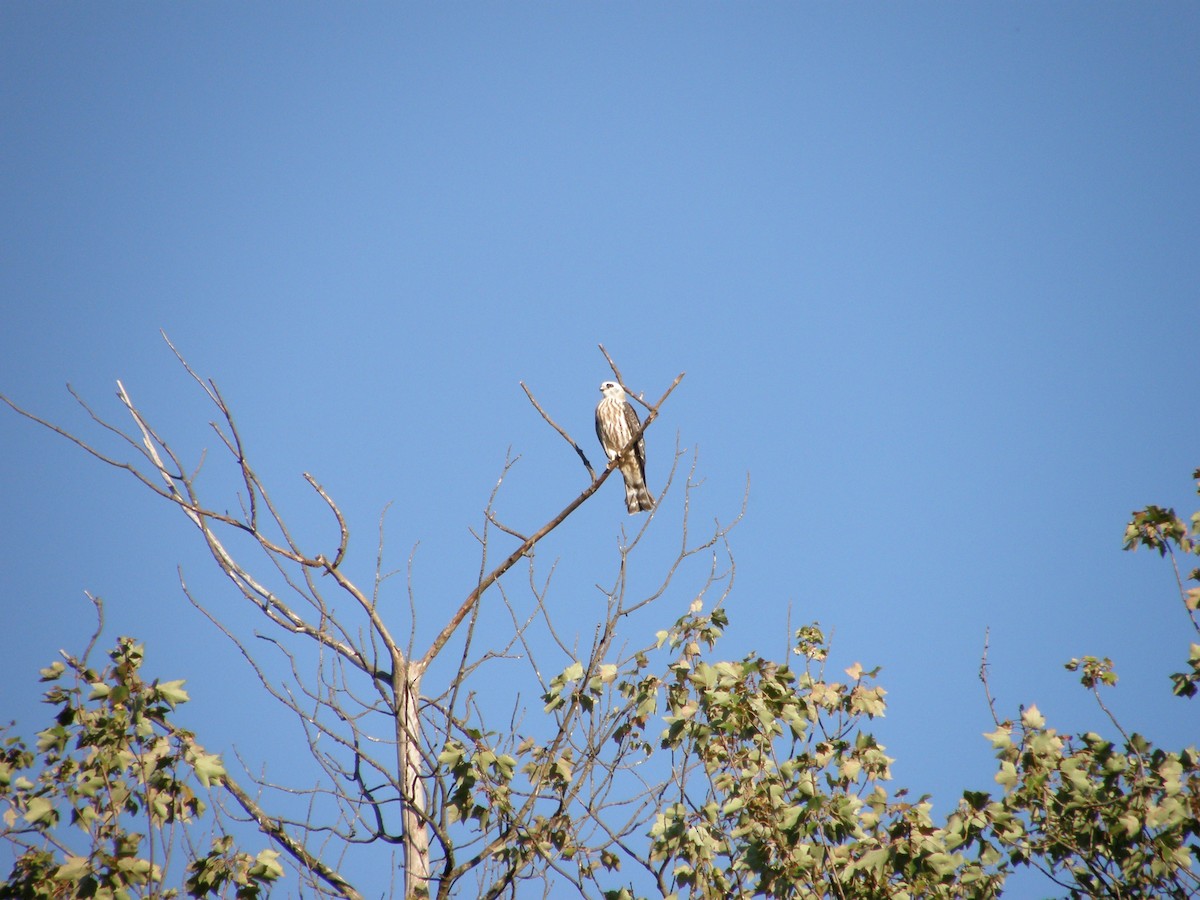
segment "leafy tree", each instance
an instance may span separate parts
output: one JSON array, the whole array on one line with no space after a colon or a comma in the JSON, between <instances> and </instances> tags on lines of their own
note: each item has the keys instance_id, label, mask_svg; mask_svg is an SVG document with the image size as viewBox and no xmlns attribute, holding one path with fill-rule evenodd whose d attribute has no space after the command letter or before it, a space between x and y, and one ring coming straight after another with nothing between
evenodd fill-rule
<instances>
[{"instance_id":1,"label":"leafy tree","mask_svg":"<svg viewBox=\"0 0 1200 900\"><path fill-rule=\"evenodd\" d=\"M44 700L58 709L52 725L39 732L34 750L17 737L6 737L0 756L0 834L14 855L11 872L0 885L0 898L119 898L137 896L176 896L178 889L165 889L173 863L186 859L186 893L197 898L232 888L238 898L257 898L268 884L283 874L275 849L263 849L256 857L234 849L232 838L218 829L205 854L198 853L182 833L206 819L202 792L222 782L226 773L218 756L206 752L189 733L169 722L175 708L189 699L181 681L145 683L140 675L144 649L130 638L120 638L103 669L92 669L87 660L95 640L81 659L68 655L41 671L42 680L51 684Z\"/></svg>"},{"instance_id":2,"label":"leafy tree","mask_svg":"<svg viewBox=\"0 0 1200 900\"><path fill-rule=\"evenodd\" d=\"M329 788L311 792L304 817L287 816L264 782L247 792L185 733L169 725L170 706L183 700L177 683L132 687L119 681L136 644L119 644L112 676L79 678L111 685L90 700L104 710L143 710L163 766L120 769L137 808L168 811L150 825L186 827L200 815L192 780L226 793L314 892L357 898L349 876L332 862L353 845L400 846L405 897L506 896L565 883L584 896L629 899L644 891L690 897L872 898L997 896L1016 867L1035 867L1070 897L1196 896L1200 774L1196 749L1163 751L1111 719L1119 738L1060 735L1032 705L988 735L998 759L997 792L966 791L949 815L935 822L929 800L885 790L892 761L869 730L886 705L876 672L856 664L837 674L826 672L829 647L817 624L796 630L789 660L720 660L715 648L729 621L723 604L736 570L726 541L733 521L693 538L687 518L697 486L694 460L683 478L679 548L651 589L635 594L629 577L645 531L666 515L661 501L676 485L679 451L657 510L617 546L614 577L585 646L551 612L533 550L599 488L613 467L596 474L582 449L525 390L534 407L579 456L588 474L587 488L544 524L528 531L500 521L491 495L479 530L480 571L423 648L395 638L396 603L385 587L382 540L368 588L352 580L347 563L350 528L334 501L312 475L304 475L334 527L327 552L304 550L251 464L230 410L215 386L180 361L217 411L216 433L240 485L240 504L206 502L195 478L118 382L120 402L134 424L129 434L84 409L135 452L130 460L114 457L19 408L179 508L237 591L275 629L269 643L284 664L261 656L188 593L251 662L267 694L293 712ZM119 842L131 832L127 812L89 855L64 856L54 816L75 776L54 756L42 758L39 780L9 778L14 841L33 833L48 844L26 846L5 890L17 896L44 896L64 870L96 883L135 869L145 884L164 885L160 861ZM249 857L221 834L206 855L192 854L186 890L251 894L278 874L275 856ZM1171 554L1196 552L1197 521L1189 528L1171 511L1150 507L1134 515L1125 543ZM510 685L516 660L526 665L523 697L541 697L532 716L518 695L506 722L477 700L476 687L497 680ZM1111 661L1085 657L1068 663L1105 712L1102 691L1116 682ZM663 601L688 607L685 614L639 646L628 640ZM1188 670L1173 676L1176 695L1195 695L1200 646L1192 644ZM17 741L8 756L11 770L36 763ZM410 633L425 607L409 583ZM1195 630L1198 590L1179 588ZM682 376L646 411L645 431ZM515 592L505 575L523 569L529 590ZM495 609L508 617L507 637L497 644ZM174 780L150 783L141 774L162 768ZM477 649L475 634L487 627L489 646ZM498 602L485 613L484 592Z\"/></svg>"}]
</instances>

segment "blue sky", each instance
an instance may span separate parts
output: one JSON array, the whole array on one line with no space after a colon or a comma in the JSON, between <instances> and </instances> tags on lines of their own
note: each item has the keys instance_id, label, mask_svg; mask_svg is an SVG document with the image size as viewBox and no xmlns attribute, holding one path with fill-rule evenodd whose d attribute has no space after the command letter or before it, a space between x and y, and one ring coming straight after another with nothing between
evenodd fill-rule
<instances>
[{"instance_id":1,"label":"blue sky","mask_svg":"<svg viewBox=\"0 0 1200 900\"><path fill-rule=\"evenodd\" d=\"M674 442L699 449L700 521L734 516L749 472L748 514L731 539L739 570L724 655L782 654L791 624L817 620L834 633L836 664L880 665L891 706L877 730L896 762L896 786L933 794L943 812L963 788L992 789L987 707L976 674L986 628L991 628L992 688L1003 715L1035 702L1066 732L1106 725L1062 663L1078 654L1111 655L1122 680L1109 701L1127 726L1176 747L1195 740L1197 707L1170 697L1167 675L1183 665L1190 633L1166 562L1118 551L1130 510L1152 502L1195 510L1189 475L1200 462L1193 388L1200 335L1200 12L1193 4L1059 4L354 4L0 5L0 391L47 417L85 428L62 384L68 381L114 416L117 377L185 454L198 458L210 414L157 335L161 328L231 402L260 471L305 527L322 527L299 473L314 472L349 514L361 571L370 571L380 510L389 502L389 556L401 566L418 540L415 581L432 623L467 594L478 566L470 533L510 449L521 457L500 500L510 525L533 529L584 487L582 466L524 399L521 381L588 450L605 344L632 387L656 398L681 370L688 374L648 436L650 488L662 486ZM190 681L192 724L212 748L248 747L276 713L248 693L249 673L179 593L177 564L218 609L237 600L204 563L190 525L60 440L10 415L0 416L1 596L10 635L1 663L5 717L40 727L36 673L60 647L81 648L91 627L84 589L107 598L110 631L146 639L153 673ZM563 527L546 552L562 559L555 599L585 622L626 517L614 483ZM677 540L678 491L654 524L664 549ZM677 618L691 597L676 597L632 641Z\"/></svg>"}]
</instances>

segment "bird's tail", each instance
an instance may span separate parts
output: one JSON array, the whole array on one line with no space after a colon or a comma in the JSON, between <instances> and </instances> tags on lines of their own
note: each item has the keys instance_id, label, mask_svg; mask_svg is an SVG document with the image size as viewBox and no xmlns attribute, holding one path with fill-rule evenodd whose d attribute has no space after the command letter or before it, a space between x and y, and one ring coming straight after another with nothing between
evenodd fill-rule
<instances>
[{"instance_id":1,"label":"bird's tail","mask_svg":"<svg viewBox=\"0 0 1200 900\"><path fill-rule=\"evenodd\" d=\"M626 490L626 499L627 509L630 514L635 514L639 512L652 510L654 506L653 499L644 484L632 485L627 482L625 486Z\"/></svg>"}]
</instances>

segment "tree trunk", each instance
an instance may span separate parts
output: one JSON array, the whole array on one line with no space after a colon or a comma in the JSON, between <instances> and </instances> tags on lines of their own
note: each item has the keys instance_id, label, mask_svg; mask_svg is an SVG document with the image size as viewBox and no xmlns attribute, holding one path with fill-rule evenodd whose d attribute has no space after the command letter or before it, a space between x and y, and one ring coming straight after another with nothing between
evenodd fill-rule
<instances>
[{"instance_id":1,"label":"tree trunk","mask_svg":"<svg viewBox=\"0 0 1200 900\"><path fill-rule=\"evenodd\" d=\"M419 900L429 897L429 834L423 817L427 809L424 785L421 778L420 731L419 710L420 672L398 659L394 667L393 686L397 707L395 718L396 728L398 774L401 784L402 821L404 856L404 900Z\"/></svg>"}]
</instances>

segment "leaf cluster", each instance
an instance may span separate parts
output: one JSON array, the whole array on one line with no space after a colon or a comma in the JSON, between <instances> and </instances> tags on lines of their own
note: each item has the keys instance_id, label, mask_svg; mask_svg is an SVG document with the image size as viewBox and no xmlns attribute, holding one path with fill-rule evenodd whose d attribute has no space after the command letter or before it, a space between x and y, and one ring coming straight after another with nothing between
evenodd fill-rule
<instances>
[{"instance_id":1,"label":"leaf cluster","mask_svg":"<svg viewBox=\"0 0 1200 900\"><path fill-rule=\"evenodd\" d=\"M1002 878L979 862L954 851L945 829L934 826L926 798L914 803L889 798L882 784L891 778L891 758L863 725L885 711L884 689L875 682L877 671L867 671L857 663L845 669L845 680L826 677L829 645L817 624L796 630L792 654L804 661L800 670L750 654L738 661L708 662L700 653L696 636L713 632L711 617L695 615L680 621L667 640L682 651L663 680L665 702L660 747L671 754L677 778L650 831L649 858L658 865L667 889L695 897L980 897L992 895ZM609 892L614 899L634 896L628 888Z\"/></svg>"},{"instance_id":2,"label":"leaf cluster","mask_svg":"<svg viewBox=\"0 0 1200 900\"><path fill-rule=\"evenodd\" d=\"M146 682L139 676L145 650L131 638L120 638L103 669L93 669L85 661L67 655L41 671L41 680L50 684L43 699L57 710L52 725L39 732L33 748L16 736L5 734L0 760L0 837L13 856L10 872L0 884L0 898L120 898L179 895L178 889L164 888L174 856L186 857L186 892L193 897L234 895L253 899L282 872L271 849L254 856L235 850L230 836L217 834L206 853L195 853L184 835L207 817L202 790L221 784L225 771L219 756L204 751L190 733L169 723L176 707L189 699L181 681Z\"/></svg>"},{"instance_id":3,"label":"leaf cluster","mask_svg":"<svg viewBox=\"0 0 1200 900\"><path fill-rule=\"evenodd\" d=\"M1200 511L1193 514L1188 523L1177 515L1174 509L1151 505L1133 513L1124 535L1124 549L1129 550L1145 547L1155 550L1162 556L1170 556L1181 600L1188 615L1195 634L1200 635L1200 619L1196 616L1200 605L1200 568L1192 568L1185 581L1175 555L1176 551L1188 555L1200 555ZM1192 698L1200 688L1200 640L1194 640L1189 647L1188 666L1186 670L1171 674L1175 695ZM1200 468L1193 472L1197 493L1200 493Z\"/></svg>"},{"instance_id":4,"label":"leaf cluster","mask_svg":"<svg viewBox=\"0 0 1200 900\"><path fill-rule=\"evenodd\" d=\"M1010 864L1037 867L1074 897L1194 897L1200 885L1192 865L1200 850L1200 755L1194 746L1175 753L1156 748L1136 732L1117 744L1091 731L1072 739L1049 727L1036 705L1024 710L1018 723L1005 722L989 735L1001 765L995 779L1005 792L996 802L982 797L977 800L977 816L986 827L971 838L985 847L1003 849Z\"/></svg>"},{"instance_id":5,"label":"leaf cluster","mask_svg":"<svg viewBox=\"0 0 1200 900\"><path fill-rule=\"evenodd\" d=\"M858 663L845 669L846 680L829 680L822 670L830 649L816 624L797 630L793 653L806 661L799 671L752 655L737 661L712 662L703 659L693 638L704 617L681 620L667 639L683 650L660 683L665 696L660 747L671 753L676 777L649 831L648 859L658 867L664 894L704 898L755 896L786 898L997 897L1015 868L1035 867L1073 898L1194 897L1200 894L1195 864L1200 853L1200 754L1193 746L1177 752L1158 749L1136 732L1116 742L1091 732L1072 739L1051 728L1034 705L987 735L997 755L999 795L967 790L943 823L934 822L928 797L907 803L904 790L891 797L885 789L892 761L866 726L884 711L884 691ZM1087 658L1067 665L1085 671L1081 681L1093 691L1116 682L1110 661ZM633 886L608 891L609 900L633 899Z\"/></svg>"}]
</instances>

